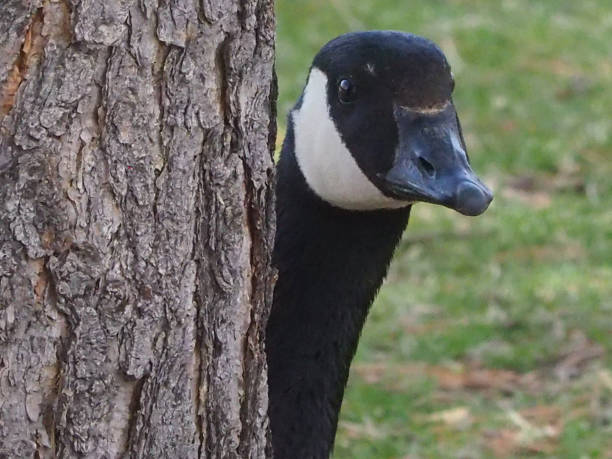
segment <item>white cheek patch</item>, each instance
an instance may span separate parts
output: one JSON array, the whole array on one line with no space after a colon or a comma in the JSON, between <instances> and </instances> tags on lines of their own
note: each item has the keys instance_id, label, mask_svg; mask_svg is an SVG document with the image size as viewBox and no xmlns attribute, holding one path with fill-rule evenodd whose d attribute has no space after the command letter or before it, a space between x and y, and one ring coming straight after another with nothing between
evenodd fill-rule
<instances>
[{"instance_id":1,"label":"white cheek patch","mask_svg":"<svg viewBox=\"0 0 612 459\"><path fill-rule=\"evenodd\" d=\"M295 153L298 164L309 186L320 198L337 207L352 210L369 210L404 207L410 203L385 196L366 176L358 165L355 159L344 144L330 116L327 101L327 76L320 70L313 66L303 96L301 107L293 111L291 117L293 124L295 139Z\"/></svg>"}]
</instances>

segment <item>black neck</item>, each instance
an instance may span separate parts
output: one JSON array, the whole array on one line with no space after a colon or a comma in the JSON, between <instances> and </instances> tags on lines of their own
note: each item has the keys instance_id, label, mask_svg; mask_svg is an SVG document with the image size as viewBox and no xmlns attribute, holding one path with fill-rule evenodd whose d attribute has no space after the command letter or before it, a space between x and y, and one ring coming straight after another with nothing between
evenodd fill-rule
<instances>
[{"instance_id":1,"label":"black neck","mask_svg":"<svg viewBox=\"0 0 612 459\"><path fill-rule=\"evenodd\" d=\"M368 309L385 276L394 250L408 221L410 207L398 210L359 212L341 210L331 206L314 195L305 182L295 159L292 132L289 128L278 167L277 204L277 232L274 251L274 263L280 275L275 288L273 305L267 328L266 344L269 370L269 412L275 458L327 458L331 450L348 371Z\"/></svg>"}]
</instances>

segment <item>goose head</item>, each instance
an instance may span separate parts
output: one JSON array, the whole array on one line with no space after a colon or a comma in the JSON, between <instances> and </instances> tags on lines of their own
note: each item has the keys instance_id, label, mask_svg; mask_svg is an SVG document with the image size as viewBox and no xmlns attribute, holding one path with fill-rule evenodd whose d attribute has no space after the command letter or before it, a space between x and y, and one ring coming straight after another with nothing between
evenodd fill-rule
<instances>
[{"instance_id":1,"label":"goose head","mask_svg":"<svg viewBox=\"0 0 612 459\"><path fill-rule=\"evenodd\" d=\"M454 81L449 64L441 50L429 40L407 33L387 31L371 31L343 35L326 44L315 57L302 96L290 115L294 136L294 150L298 165L310 189L323 200L336 207L360 211L399 208L421 201L447 206L463 214L475 216L485 211L492 199L492 193L477 177L470 165L459 122L452 99Z\"/></svg>"}]
</instances>

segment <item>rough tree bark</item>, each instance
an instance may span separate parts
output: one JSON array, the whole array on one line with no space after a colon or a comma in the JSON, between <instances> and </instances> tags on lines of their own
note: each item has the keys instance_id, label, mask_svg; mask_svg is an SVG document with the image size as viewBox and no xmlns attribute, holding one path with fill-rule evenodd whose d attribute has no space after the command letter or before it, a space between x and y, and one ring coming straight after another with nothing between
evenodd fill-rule
<instances>
[{"instance_id":1,"label":"rough tree bark","mask_svg":"<svg viewBox=\"0 0 612 459\"><path fill-rule=\"evenodd\" d=\"M267 456L267 384L262 339L273 283L270 259L274 221L272 199L275 86L273 82L274 21L272 0L3 0L0 4L0 457L172 457L251 458Z\"/></svg>"}]
</instances>

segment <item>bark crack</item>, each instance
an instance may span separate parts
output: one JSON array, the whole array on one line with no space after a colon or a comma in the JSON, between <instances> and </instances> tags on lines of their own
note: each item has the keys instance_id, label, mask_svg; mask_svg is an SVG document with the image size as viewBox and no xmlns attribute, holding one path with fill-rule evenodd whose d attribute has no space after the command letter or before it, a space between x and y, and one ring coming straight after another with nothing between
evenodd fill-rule
<instances>
[{"instance_id":1,"label":"bark crack","mask_svg":"<svg viewBox=\"0 0 612 459\"><path fill-rule=\"evenodd\" d=\"M145 374L144 376L135 382L130 401L129 411L130 415L128 419L127 428L128 435L126 435L126 443L123 450L126 454L130 451L130 446L133 442L134 439L137 434L137 426L141 413L141 398L144 385L148 376Z\"/></svg>"},{"instance_id":2,"label":"bark crack","mask_svg":"<svg viewBox=\"0 0 612 459\"><path fill-rule=\"evenodd\" d=\"M202 364L201 351L203 343L200 328L198 326L198 319L200 312L197 289L196 287L193 300L196 308L195 321L194 359L194 372L195 376L194 403L195 425L198 438L198 458L202 457L202 450L205 445L204 430L202 425L203 421L203 417L201 414L201 407L203 402L200 395L202 380ZM197 262L198 268L199 271L199 262Z\"/></svg>"},{"instance_id":3,"label":"bark crack","mask_svg":"<svg viewBox=\"0 0 612 459\"><path fill-rule=\"evenodd\" d=\"M226 124L231 124L230 116L228 108L229 101L228 98L228 87L229 85L226 58L227 60L227 51L230 41L229 36L223 32L224 35L222 40L219 44L216 51L215 58L217 81L217 86L219 89L219 104L221 111L221 117Z\"/></svg>"},{"instance_id":4,"label":"bark crack","mask_svg":"<svg viewBox=\"0 0 612 459\"><path fill-rule=\"evenodd\" d=\"M39 7L35 12L30 23L27 28L24 39L19 52L4 84L0 89L0 122L10 112L13 107L20 87L33 63L38 59L44 47L45 41L42 35L42 28L44 21L43 7Z\"/></svg>"},{"instance_id":5,"label":"bark crack","mask_svg":"<svg viewBox=\"0 0 612 459\"><path fill-rule=\"evenodd\" d=\"M200 282L196 279L196 283L193 295L193 303L195 308L194 321L195 338L194 347L194 372L195 376L194 387L194 395L195 399L194 403L195 425L198 438L198 458L202 458L206 442L204 425L205 419L202 411L202 406L205 402L201 396L201 387L203 383L202 350L204 345L203 332L200 322L203 315L202 306L200 299L202 295ZM196 172L199 177L196 193L197 199L194 215L194 230L195 237L191 257L194 261L196 266L196 272L201 273L203 268L201 261L201 247L204 243L201 240L201 229L200 227L203 216L201 206L201 197L203 193L202 189L204 176L201 161L197 160Z\"/></svg>"}]
</instances>

